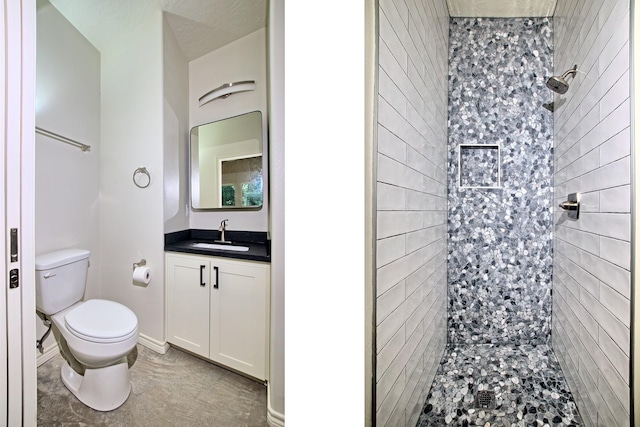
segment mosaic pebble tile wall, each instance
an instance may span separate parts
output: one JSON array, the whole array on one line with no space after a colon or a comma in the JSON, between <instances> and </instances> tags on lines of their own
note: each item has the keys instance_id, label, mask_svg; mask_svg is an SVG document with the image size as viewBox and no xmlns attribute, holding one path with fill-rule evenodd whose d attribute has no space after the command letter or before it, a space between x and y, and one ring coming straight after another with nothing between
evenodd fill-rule
<instances>
[{"instance_id":1,"label":"mosaic pebble tile wall","mask_svg":"<svg viewBox=\"0 0 640 427\"><path fill-rule=\"evenodd\" d=\"M552 99L544 81L553 69L552 24L549 18L452 18L450 22L449 56L448 223L448 336L450 344L535 344L548 342L551 328L553 119L552 114L540 106ZM486 175L496 157L475 149L483 155L463 163L464 171L458 171L459 144L498 144L500 151L500 189L460 187L460 177L483 184L494 180Z\"/></svg>"}]
</instances>

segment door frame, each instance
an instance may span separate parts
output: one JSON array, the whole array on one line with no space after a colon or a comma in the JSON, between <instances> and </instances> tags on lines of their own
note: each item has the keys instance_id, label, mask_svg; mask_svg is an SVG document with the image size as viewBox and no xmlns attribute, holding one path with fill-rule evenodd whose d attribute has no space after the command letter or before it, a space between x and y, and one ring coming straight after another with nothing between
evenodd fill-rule
<instances>
[{"instance_id":1,"label":"door frame","mask_svg":"<svg viewBox=\"0 0 640 427\"><path fill-rule=\"evenodd\" d=\"M4 152L1 158L0 179L4 191L1 195L2 211L0 222L5 228L1 233L3 244L0 253L3 261L0 268L5 276L5 287L0 304L0 312L6 311L6 322L0 326L6 338L5 347L0 349L6 356L7 363L5 412L7 425L35 426L37 419L37 382L35 336L35 280L34 263L35 225L34 216L35 180L34 176L35 164L34 148L35 132L35 21L36 3L32 0L3 0L1 16L5 30L3 48L0 52L6 66L2 71L4 87L0 92L2 100L2 133L4 140ZM17 260L10 258L10 231L14 227L17 231ZM19 274L19 286L14 288L9 287L9 270L17 270Z\"/></svg>"}]
</instances>

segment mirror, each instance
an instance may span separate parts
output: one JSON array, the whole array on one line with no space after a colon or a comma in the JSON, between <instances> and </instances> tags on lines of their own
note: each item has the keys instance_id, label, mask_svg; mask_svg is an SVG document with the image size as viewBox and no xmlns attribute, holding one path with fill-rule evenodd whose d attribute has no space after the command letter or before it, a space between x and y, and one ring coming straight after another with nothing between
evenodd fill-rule
<instances>
[{"instance_id":1,"label":"mirror","mask_svg":"<svg viewBox=\"0 0 640 427\"><path fill-rule=\"evenodd\" d=\"M195 209L258 209L262 207L264 194L263 179L266 168L263 159L262 117L260 110L194 127L190 133L191 206Z\"/></svg>"}]
</instances>

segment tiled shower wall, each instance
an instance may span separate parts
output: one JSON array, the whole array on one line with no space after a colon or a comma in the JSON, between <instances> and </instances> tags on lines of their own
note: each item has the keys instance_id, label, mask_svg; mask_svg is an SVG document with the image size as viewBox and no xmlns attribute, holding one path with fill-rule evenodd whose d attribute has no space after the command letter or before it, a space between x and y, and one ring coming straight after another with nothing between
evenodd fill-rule
<instances>
[{"instance_id":1,"label":"tiled shower wall","mask_svg":"<svg viewBox=\"0 0 640 427\"><path fill-rule=\"evenodd\" d=\"M376 375L376 418L378 426L415 426L417 419L442 356L446 342L446 249L447 183L446 170L447 148L447 52L449 19L445 0L379 0L379 41L377 155L377 219L376 338L377 352Z\"/></svg>"},{"instance_id":2,"label":"tiled shower wall","mask_svg":"<svg viewBox=\"0 0 640 427\"><path fill-rule=\"evenodd\" d=\"M551 325L552 229L552 170L553 114L541 106L552 98L544 79L553 70L552 25L549 18L453 18L451 22L449 54L449 113L448 214L449 338L451 343L535 344L548 342Z\"/></svg>"},{"instance_id":3,"label":"tiled shower wall","mask_svg":"<svg viewBox=\"0 0 640 427\"><path fill-rule=\"evenodd\" d=\"M571 220L557 207L554 216L554 276L552 345L565 374L585 424L589 426L629 426L630 396L629 360L630 348L630 177L629 28L629 0L558 0L555 18L554 53L555 75L562 73L576 64L581 72L570 82L569 91L564 95L556 95L554 165L555 195L554 207L565 200L568 193L578 192L582 194L580 217L576 222Z\"/></svg>"}]
</instances>

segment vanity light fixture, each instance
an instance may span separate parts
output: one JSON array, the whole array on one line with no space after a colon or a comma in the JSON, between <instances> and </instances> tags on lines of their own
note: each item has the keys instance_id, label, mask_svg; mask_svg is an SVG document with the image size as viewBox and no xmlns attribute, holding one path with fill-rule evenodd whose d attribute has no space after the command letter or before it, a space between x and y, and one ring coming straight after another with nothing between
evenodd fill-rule
<instances>
[{"instance_id":1,"label":"vanity light fixture","mask_svg":"<svg viewBox=\"0 0 640 427\"><path fill-rule=\"evenodd\" d=\"M247 81L242 81L230 83L226 83L208 92L199 98L199 106L202 106L214 100L222 98L222 99L226 98L235 93L247 91L255 90L255 80L249 80Z\"/></svg>"}]
</instances>

